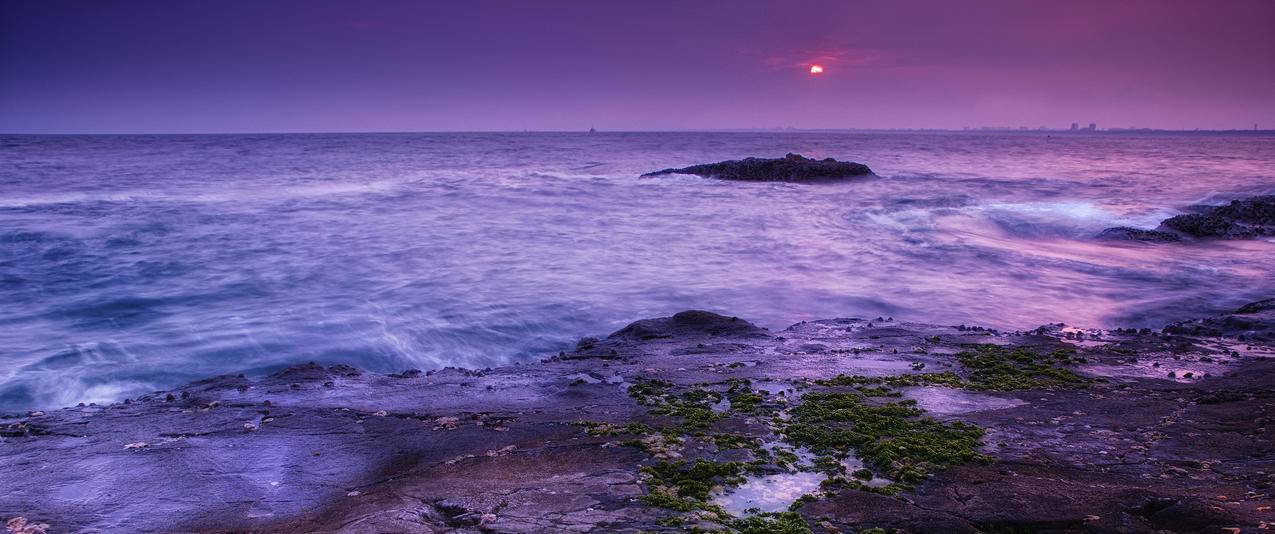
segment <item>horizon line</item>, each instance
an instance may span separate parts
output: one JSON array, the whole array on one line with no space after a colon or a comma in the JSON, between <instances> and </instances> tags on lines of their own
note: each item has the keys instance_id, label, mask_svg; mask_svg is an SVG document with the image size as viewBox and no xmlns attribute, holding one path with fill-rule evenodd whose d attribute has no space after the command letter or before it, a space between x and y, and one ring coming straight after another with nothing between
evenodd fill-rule
<instances>
[{"instance_id":1,"label":"horizon line","mask_svg":"<svg viewBox=\"0 0 1275 534\"><path fill-rule=\"evenodd\" d=\"M0 132L0 136L136 136L149 135L166 136L189 135L333 135L420 134L467 134L572 133L582 134L619 133L825 133L852 132L901 132L1032 134L1067 134L1074 135L1160 133L1218 133L1275 134L1275 129L1175 129L1124 127L1091 130L1085 129L1074 130L1061 128L1053 129L982 126L978 127L950 128L806 128L784 127L758 128L711 128L608 130L585 129L505 130L501 129L481 130L349 130L241 131L186 131L90 132L82 131L60 132Z\"/></svg>"}]
</instances>

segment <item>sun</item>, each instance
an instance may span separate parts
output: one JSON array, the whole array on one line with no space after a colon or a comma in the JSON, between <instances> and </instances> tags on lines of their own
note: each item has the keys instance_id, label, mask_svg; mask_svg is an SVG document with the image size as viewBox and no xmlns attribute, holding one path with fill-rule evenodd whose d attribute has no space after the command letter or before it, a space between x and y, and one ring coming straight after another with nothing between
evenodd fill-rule
<instances>
[{"instance_id":1,"label":"sun","mask_svg":"<svg viewBox=\"0 0 1275 534\"><path fill-rule=\"evenodd\" d=\"M817 75L823 73L824 69L821 65L814 64L810 66L809 71L811 75Z\"/></svg>"}]
</instances>

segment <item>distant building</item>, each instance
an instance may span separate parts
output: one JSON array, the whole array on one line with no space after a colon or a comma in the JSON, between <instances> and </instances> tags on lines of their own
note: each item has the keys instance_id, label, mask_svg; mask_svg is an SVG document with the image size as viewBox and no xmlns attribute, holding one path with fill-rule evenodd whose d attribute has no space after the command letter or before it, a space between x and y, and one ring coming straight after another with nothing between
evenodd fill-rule
<instances>
[{"instance_id":1,"label":"distant building","mask_svg":"<svg viewBox=\"0 0 1275 534\"><path fill-rule=\"evenodd\" d=\"M1075 122L1074 121L1071 125L1070 130L1073 131L1077 131L1079 128L1079 123Z\"/></svg>"},{"instance_id":2,"label":"distant building","mask_svg":"<svg viewBox=\"0 0 1275 534\"><path fill-rule=\"evenodd\" d=\"M1090 131L1096 131L1096 123L1094 123L1090 122L1087 128Z\"/></svg>"}]
</instances>

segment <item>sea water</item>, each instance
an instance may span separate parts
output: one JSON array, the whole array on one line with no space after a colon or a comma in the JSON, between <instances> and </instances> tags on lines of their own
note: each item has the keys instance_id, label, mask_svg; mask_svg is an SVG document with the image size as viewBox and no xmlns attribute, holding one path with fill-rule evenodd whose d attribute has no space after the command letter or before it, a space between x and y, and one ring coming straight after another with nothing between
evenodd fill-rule
<instances>
[{"instance_id":1,"label":"sea water","mask_svg":"<svg viewBox=\"0 0 1275 534\"><path fill-rule=\"evenodd\" d=\"M449 366L484 367L534 359L571 347L580 336L605 334L633 320L695 308L735 315L774 329L808 318L892 316L901 320L1025 329L1056 320L1084 327L1153 327L1275 295L1275 243L1266 240L1167 245L1096 241L1093 234L1113 225L1149 226L1192 205L1275 192L1275 138L1252 135L1177 135L934 133L540 133L100 136L0 136L0 412L111 401L222 373L263 374L300 361L341 362L376 371ZM790 152L864 162L879 176L834 184L736 183L690 176L639 177L662 168L752 156L777 157Z\"/></svg>"}]
</instances>

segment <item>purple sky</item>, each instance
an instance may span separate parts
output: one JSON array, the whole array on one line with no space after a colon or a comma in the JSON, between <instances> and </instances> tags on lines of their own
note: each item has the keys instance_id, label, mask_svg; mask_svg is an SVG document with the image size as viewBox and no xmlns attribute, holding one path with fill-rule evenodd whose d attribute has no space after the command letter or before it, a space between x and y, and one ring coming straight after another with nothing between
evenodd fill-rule
<instances>
[{"instance_id":1,"label":"purple sky","mask_svg":"<svg viewBox=\"0 0 1275 534\"><path fill-rule=\"evenodd\" d=\"M153 1L8 1L0 2L0 132L189 132L587 129L628 130L794 126L808 128L941 127L995 125L1064 127L1070 123L1171 128L1275 128L1275 0L1140 1L960 1L698 2L689 0L494 2ZM811 61L827 67L820 78L807 74Z\"/></svg>"}]
</instances>

